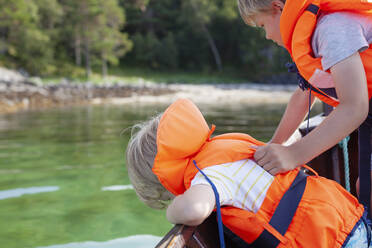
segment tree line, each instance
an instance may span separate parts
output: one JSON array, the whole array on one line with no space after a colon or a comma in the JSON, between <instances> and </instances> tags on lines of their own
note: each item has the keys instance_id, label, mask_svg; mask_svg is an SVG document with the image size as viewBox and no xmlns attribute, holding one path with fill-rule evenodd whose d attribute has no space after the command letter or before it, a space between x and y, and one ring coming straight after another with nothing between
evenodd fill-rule
<instances>
[{"instance_id":1,"label":"tree line","mask_svg":"<svg viewBox=\"0 0 372 248\"><path fill-rule=\"evenodd\" d=\"M80 0L0 0L0 65L16 68L21 68L31 74L40 75L78 75L84 73L89 77L93 68L100 68L102 74L106 76L109 66L130 67L144 67L156 70L180 70L210 72L227 71L241 71L253 78L269 74L283 71L283 65L289 58L285 51L264 38L264 33L257 29L247 27L240 18L235 0Z\"/></svg>"}]
</instances>

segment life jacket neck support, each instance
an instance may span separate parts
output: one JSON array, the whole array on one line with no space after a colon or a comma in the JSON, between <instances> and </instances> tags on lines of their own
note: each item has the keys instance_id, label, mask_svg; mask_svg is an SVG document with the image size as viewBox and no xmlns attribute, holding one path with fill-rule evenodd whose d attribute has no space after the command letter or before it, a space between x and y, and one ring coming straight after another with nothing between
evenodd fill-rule
<instances>
[{"instance_id":1,"label":"life jacket neck support","mask_svg":"<svg viewBox=\"0 0 372 248\"><path fill-rule=\"evenodd\" d=\"M210 130L204 118L196 106L186 99L181 99L169 106L163 114L158 125L157 136L157 152L152 170L164 187L172 193L176 195L182 194L185 190L183 183L183 175L191 157L198 152L208 139L211 134Z\"/></svg>"},{"instance_id":2,"label":"life jacket neck support","mask_svg":"<svg viewBox=\"0 0 372 248\"><path fill-rule=\"evenodd\" d=\"M182 194L190 186L192 177L198 172L191 160L195 160L202 169L207 166L220 164L239 160L245 158L249 158L253 157L254 149L250 148L251 145L263 145L264 143L258 141L246 134L230 133L216 136L211 138L215 125L210 129L199 109L189 100L185 99L179 99L168 107L160 120L157 132L157 152L152 170L164 187L172 193L176 195ZM237 147L233 150L228 148L233 145ZM229 150L228 154L225 150Z\"/></svg>"},{"instance_id":3,"label":"life jacket neck support","mask_svg":"<svg viewBox=\"0 0 372 248\"><path fill-rule=\"evenodd\" d=\"M321 58L314 58L311 43L311 38L316 26L318 13L321 11L329 12L344 11L350 11L362 13L368 15L372 15L372 2L365 0L287 0L282 12L280 22L280 29L282 38L284 45L289 52L293 60L296 64L300 73L312 86L316 90L315 93L318 98L330 105L335 106L339 104L338 100L325 94L322 90L314 86L314 81L319 80L319 75L322 70ZM363 62L366 63L368 59L366 57ZM371 97L372 88L369 90Z\"/></svg>"}]
</instances>

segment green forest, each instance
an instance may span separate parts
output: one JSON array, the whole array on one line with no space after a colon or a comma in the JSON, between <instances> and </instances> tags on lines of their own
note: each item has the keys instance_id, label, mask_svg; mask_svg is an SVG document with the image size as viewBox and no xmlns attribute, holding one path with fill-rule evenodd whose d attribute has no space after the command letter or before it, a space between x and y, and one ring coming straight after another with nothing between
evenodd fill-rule
<instances>
[{"instance_id":1,"label":"green forest","mask_svg":"<svg viewBox=\"0 0 372 248\"><path fill-rule=\"evenodd\" d=\"M236 0L66 0L0 0L0 66L21 70L31 75L44 76L69 76L74 77L85 76L89 77L94 71L104 76L109 73L109 69L137 68L169 72L176 71L214 73L239 73L251 79L255 79L286 71L284 64L290 60L286 51L270 41L265 40L263 31L245 25L239 15Z\"/></svg>"}]
</instances>

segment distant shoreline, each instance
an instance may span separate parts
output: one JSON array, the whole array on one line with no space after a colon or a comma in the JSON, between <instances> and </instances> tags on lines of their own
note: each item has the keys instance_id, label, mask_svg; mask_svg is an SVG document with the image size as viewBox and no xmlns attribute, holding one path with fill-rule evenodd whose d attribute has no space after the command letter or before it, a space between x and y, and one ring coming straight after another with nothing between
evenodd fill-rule
<instances>
[{"instance_id":1,"label":"distant shoreline","mask_svg":"<svg viewBox=\"0 0 372 248\"><path fill-rule=\"evenodd\" d=\"M63 106L86 105L98 100L99 99L122 98L127 98L136 95L147 95L156 96L164 94L168 94L173 92L166 87L162 86L152 86L142 85L144 86L112 84L114 85L102 85L84 84L64 83L44 85L40 86L29 83L25 84L10 84L6 86L0 83L0 113L10 113L27 110L40 109Z\"/></svg>"},{"instance_id":2,"label":"distant shoreline","mask_svg":"<svg viewBox=\"0 0 372 248\"><path fill-rule=\"evenodd\" d=\"M19 86L19 84L16 86L10 86L6 89L0 89L0 113L12 113L21 111L50 108L64 106L111 104L150 104L159 103L168 104L181 97L190 99L199 104L215 105L216 103L221 104L268 104L287 103L295 86L265 85L230 85L226 86L216 85L180 85L176 84L162 85L112 85L99 86L87 84L65 84L38 86L34 85Z\"/></svg>"},{"instance_id":3,"label":"distant shoreline","mask_svg":"<svg viewBox=\"0 0 372 248\"><path fill-rule=\"evenodd\" d=\"M281 103L287 103L291 94L296 87L295 85L278 85L256 84L249 83L243 84L171 84L144 82L137 84L122 82L99 84L95 84L88 82L81 82L77 83L63 79L61 82L52 84L44 84L41 79L35 80L25 77L14 71L0 68L0 113L12 113L20 111L49 108L63 106L70 106L96 104L146 104L161 103L168 104L181 97L188 98L199 104L237 104L241 103L250 104Z\"/></svg>"},{"instance_id":4,"label":"distant shoreline","mask_svg":"<svg viewBox=\"0 0 372 248\"><path fill-rule=\"evenodd\" d=\"M139 94L124 98L117 98L113 97L104 99L94 99L91 104L100 104L104 103L113 104L152 104L156 103L161 104L169 104L180 98L188 98L200 105L224 105L247 104L253 105L260 104L283 104L287 103L296 87L295 85L277 85L255 84L203 84L199 85L185 84L171 84L166 87L172 92L168 94L162 94L157 96L149 95L143 95Z\"/></svg>"}]
</instances>

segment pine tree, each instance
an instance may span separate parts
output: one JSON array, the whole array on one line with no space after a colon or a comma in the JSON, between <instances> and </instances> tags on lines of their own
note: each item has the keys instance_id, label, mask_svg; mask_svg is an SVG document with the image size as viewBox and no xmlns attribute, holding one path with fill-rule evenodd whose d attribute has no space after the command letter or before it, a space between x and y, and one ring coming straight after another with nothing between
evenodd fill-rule
<instances>
[{"instance_id":1,"label":"pine tree","mask_svg":"<svg viewBox=\"0 0 372 248\"><path fill-rule=\"evenodd\" d=\"M32 0L27 1L17 0L12 1L0 0L0 31L2 43L1 53L5 64L12 67L20 67L33 74L46 74L54 71L56 69L51 64L53 63L54 49L51 37L51 33L47 32L42 22L45 13L40 7L39 0L32 1ZM56 9L59 6L56 1L50 1L55 3ZM54 23L54 20L50 20L50 23ZM49 32L52 27L50 26Z\"/></svg>"},{"instance_id":2,"label":"pine tree","mask_svg":"<svg viewBox=\"0 0 372 248\"><path fill-rule=\"evenodd\" d=\"M125 23L125 19L124 10L118 4L117 0L107 0L101 2L101 7L103 11L99 17L99 29L98 31L100 39L95 43L94 47L100 55L100 59L102 67L102 73L104 77L107 75L107 62L116 66L119 62L119 57L124 56L132 47L132 42L128 39L128 35L120 31Z\"/></svg>"},{"instance_id":3,"label":"pine tree","mask_svg":"<svg viewBox=\"0 0 372 248\"><path fill-rule=\"evenodd\" d=\"M132 45L128 38L127 34L120 32L125 22L124 10L118 4L117 0L82 0L78 1L72 0L63 0L64 5L67 13L67 17L66 21L68 24L70 36L73 41L75 54L75 61L76 65L80 66L82 62L82 56L84 59L87 77L91 77L92 65L101 64L103 75L107 75L107 63L118 64L118 58L131 49Z\"/></svg>"}]
</instances>

